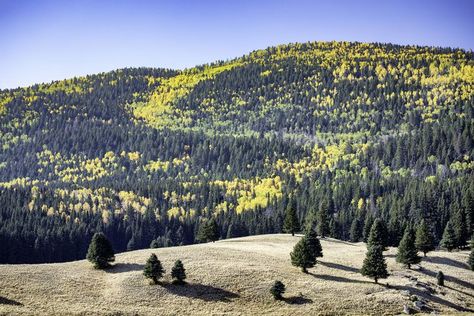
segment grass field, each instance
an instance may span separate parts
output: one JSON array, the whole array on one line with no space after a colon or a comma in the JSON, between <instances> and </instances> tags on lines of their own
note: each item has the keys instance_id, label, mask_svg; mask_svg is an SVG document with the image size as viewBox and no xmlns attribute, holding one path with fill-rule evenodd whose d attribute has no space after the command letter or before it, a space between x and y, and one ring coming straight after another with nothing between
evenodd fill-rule
<instances>
[{"instance_id":1,"label":"grass field","mask_svg":"<svg viewBox=\"0 0 474 316\"><path fill-rule=\"evenodd\" d=\"M389 249L386 254L390 277L378 285L358 273L367 250L364 243L351 243L330 239L321 240L324 256L316 266L304 274L290 263L289 253L299 237L281 234L256 236L225 240L214 243L168 248L142 250L118 254L114 268L104 271L94 270L86 260L68 263L32 265L0 265L0 314L55 315L59 314L110 315L285 315L390 315L402 313L404 303L414 306L409 297L415 295L427 302L427 312L434 310L441 314L474 313L474 273L465 266L468 255L467 251L449 253L438 251L432 252L421 264L422 269L407 270L395 262L396 249ZM166 269L166 277L160 285L150 285L142 273L144 263L152 252L156 253ZM169 275L172 265L176 259L182 259L188 277L186 286L172 285ZM288 287L283 301L274 301L269 291L272 284L278 278ZM446 275L446 287L437 287L435 275L441 269Z\"/></svg>"}]
</instances>

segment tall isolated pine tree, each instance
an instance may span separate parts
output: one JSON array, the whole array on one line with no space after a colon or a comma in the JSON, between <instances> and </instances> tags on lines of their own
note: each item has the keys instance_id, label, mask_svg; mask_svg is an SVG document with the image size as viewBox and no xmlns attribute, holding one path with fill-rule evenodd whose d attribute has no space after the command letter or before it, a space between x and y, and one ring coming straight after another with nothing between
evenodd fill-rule
<instances>
[{"instance_id":1,"label":"tall isolated pine tree","mask_svg":"<svg viewBox=\"0 0 474 316\"><path fill-rule=\"evenodd\" d=\"M442 239L440 243L440 246L450 252L451 251L457 247L457 238L451 220L449 220L446 225L443 234Z\"/></svg>"},{"instance_id":2,"label":"tall isolated pine tree","mask_svg":"<svg viewBox=\"0 0 474 316\"><path fill-rule=\"evenodd\" d=\"M415 245L415 233L411 227L407 227L405 231L404 235L398 247L398 251L396 261L405 265L410 269L412 264L416 264L421 261L421 257L418 256L418 250Z\"/></svg>"},{"instance_id":3,"label":"tall isolated pine tree","mask_svg":"<svg viewBox=\"0 0 474 316\"><path fill-rule=\"evenodd\" d=\"M415 244L418 250L422 252L426 258L426 253L427 253L434 250L435 249L434 244L434 237L431 233L430 229L425 220L423 219L418 226L416 231L416 235Z\"/></svg>"},{"instance_id":4,"label":"tall isolated pine tree","mask_svg":"<svg viewBox=\"0 0 474 316\"><path fill-rule=\"evenodd\" d=\"M296 205L296 201L292 199L288 203L285 213L284 223L283 228L286 233L291 233L293 237L300 229L299 222L297 215Z\"/></svg>"},{"instance_id":5,"label":"tall isolated pine tree","mask_svg":"<svg viewBox=\"0 0 474 316\"><path fill-rule=\"evenodd\" d=\"M95 268L100 269L104 269L110 266L109 262L114 262L115 258L113 249L108 239L104 234L99 232L100 233L95 233L93 237L89 246L86 258L92 263L93 263Z\"/></svg>"},{"instance_id":6,"label":"tall isolated pine tree","mask_svg":"<svg viewBox=\"0 0 474 316\"><path fill-rule=\"evenodd\" d=\"M364 260L362 269L361 270L361 274L374 279L375 283L378 283L378 279L384 278L388 277L387 267L383 253L383 247L379 245L376 245L369 247Z\"/></svg>"}]
</instances>

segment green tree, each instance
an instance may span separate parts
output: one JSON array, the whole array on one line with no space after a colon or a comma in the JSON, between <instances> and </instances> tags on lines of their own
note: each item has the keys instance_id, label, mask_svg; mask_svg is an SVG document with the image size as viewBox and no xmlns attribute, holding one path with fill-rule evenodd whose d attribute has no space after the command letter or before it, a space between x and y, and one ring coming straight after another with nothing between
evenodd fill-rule
<instances>
[{"instance_id":1,"label":"green tree","mask_svg":"<svg viewBox=\"0 0 474 316\"><path fill-rule=\"evenodd\" d=\"M468 260L468 264L471 270L474 271L474 235L473 235L470 242L471 251Z\"/></svg>"},{"instance_id":2,"label":"green tree","mask_svg":"<svg viewBox=\"0 0 474 316\"><path fill-rule=\"evenodd\" d=\"M456 246L460 248L464 248L466 246L466 242L469 236L468 233L466 225L466 218L464 210L458 203L454 203L453 207L454 209L453 219L451 220L455 234L456 238Z\"/></svg>"},{"instance_id":3,"label":"green tree","mask_svg":"<svg viewBox=\"0 0 474 316\"><path fill-rule=\"evenodd\" d=\"M328 235L329 231L329 224L330 218L328 212L328 207L329 209L328 203L327 201L323 201L320 205L317 215L317 231L319 235L323 238Z\"/></svg>"},{"instance_id":4,"label":"green tree","mask_svg":"<svg viewBox=\"0 0 474 316\"><path fill-rule=\"evenodd\" d=\"M165 271L162 266L161 262L160 262L155 254L151 254L146 263L144 269L143 273L145 277L149 278L154 282L152 283L157 284L159 279L162 278L163 275Z\"/></svg>"},{"instance_id":5,"label":"green tree","mask_svg":"<svg viewBox=\"0 0 474 316\"><path fill-rule=\"evenodd\" d=\"M114 253L113 249L109 241L106 236L102 233L95 233L93 237L89 246L88 251L86 258L92 263L93 263L95 268L100 269L105 269L111 265L108 263L115 261Z\"/></svg>"},{"instance_id":6,"label":"green tree","mask_svg":"<svg viewBox=\"0 0 474 316\"><path fill-rule=\"evenodd\" d=\"M186 275L184 266L181 260L177 260L174 265L171 272L171 275L174 280L174 283L181 284L183 284L185 279L186 279Z\"/></svg>"},{"instance_id":7,"label":"green tree","mask_svg":"<svg viewBox=\"0 0 474 316\"><path fill-rule=\"evenodd\" d=\"M457 240L456 236L451 220L447 222L447 223L444 230L441 242L440 243L441 247L449 251L449 252L456 248L457 244Z\"/></svg>"},{"instance_id":8,"label":"green tree","mask_svg":"<svg viewBox=\"0 0 474 316\"><path fill-rule=\"evenodd\" d=\"M285 213L284 223L283 228L285 232L290 233L291 233L293 237L295 233L300 230L299 222L296 211L296 201L292 200L290 200L287 206Z\"/></svg>"},{"instance_id":9,"label":"green tree","mask_svg":"<svg viewBox=\"0 0 474 316\"><path fill-rule=\"evenodd\" d=\"M369 214L367 214L365 218L363 230L363 240L366 244L368 242L368 238L374 221L373 216Z\"/></svg>"},{"instance_id":10,"label":"green tree","mask_svg":"<svg viewBox=\"0 0 474 316\"><path fill-rule=\"evenodd\" d=\"M413 230L411 227L407 227L398 248L398 252L397 254L396 261L403 264L409 268L410 268L412 264L416 264L421 261L421 257L418 256L418 251L415 245L415 235Z\"/></svg>"},{"instance_id":11,"label":"green tree","mask_svg":"<svg viewBox=\"0 0 474 316\"><path fill-rule=\"evenodd\" d=\"M216 221L213 218L201 224L201 225L198 232L197 239L202 242L206 242L210 241L214 242L219 239L220 234L219 232L219 228Z\"/></svg>"},{"instance_id":12,"label":"green tree","mask_svg":"<svg viewBox=\"0 0 474 316\"><path fill-rule=\"evenodd\" d=\"M369 248L366 254L366 258L364 259L363 266L361 270L361 274L374 279L375 283L378 283L378 279L384 278L388 277L387 267L383 253L383 247L379 245L375 245Z\"/></svg>"},{"instance_id":13,"label":"green tree","mask_svg":"<svg viewBox=\"0 0 474 316\"><path fill-rule=\"evenodd\" d=\"M353 242L357 242L359 241L361 237L360 224L359 220L356 218L354 218L351 225L350 230L350 241Z\"/></svg>"},{"instance_id":14,"label":"green tree","mask_svg":"<svg viewBox=\"0 0 474 316\"><path fill-rule=\"evenodd\" d=\"M313 267L316 262L316 258L311 252L311 247L308 242L306 236L303 236L294 247L293 251L290 253L291 261L293 265L301 268L304 273L307 273L307 269Z\"/></svg>"},{"instance_id":15,"label":"green tree","mask_svg":"<svg viewBox=\"0 0 474 316\"><path fill-rule=\"evenodd\" d=\"M441 271L439 271L436 276L437 280L437 285L442 286L444 286L444 282L445 278L444 273Z\"/></svg>"},{"instance_id":16,"label":"green tree","mask_svg":"<svg viewBox=\"0 0 474 316\"><path fill-rule=\"evenodd\" d=\"M386 250L386 247L388 243L387 230L387 229L384 223L381 219L377 218L378 219L375 219L370 230L370 232L368 238L368 247L377 246L377 245L382 247L382 250Z\"/></svg>"},{"instance_id":17,"label":"green tree","mask_svg":"<svg viewBox=\"0 0 474 316\"><path fill-rule=\"evenodd\" d=\"M282 282L277 280L274 283L270 290L270 292L276 300L281 300L282 298L282 294L284 294L285 290L285 286Z\"/></svg>"},{"instance_id":18,"label":"green tree","mask_svg":"<svg viewBox=\"0 0 474 316\"><path fill-rule=\"evenodd\" d=\"M317 236L316 232L314 230L310 230L306 235L306 241L308 245L310 253L314 258L323 257L322 247L320 241Z\"/></svg>"},{"instance_id":19,"label":"green tree","mask_svg":"<svg viewBox=\"0 0 474 316\"><path fill-rule=\"evenodd\" d=\"M425 220L422 220L420 224L418 226L416 231L416 235L415 244L417 248L419 251L423 252L423 253L426 258L426 253L435 249L433 241L434 241L434 238Z\"/></svg>"}]
</instances>

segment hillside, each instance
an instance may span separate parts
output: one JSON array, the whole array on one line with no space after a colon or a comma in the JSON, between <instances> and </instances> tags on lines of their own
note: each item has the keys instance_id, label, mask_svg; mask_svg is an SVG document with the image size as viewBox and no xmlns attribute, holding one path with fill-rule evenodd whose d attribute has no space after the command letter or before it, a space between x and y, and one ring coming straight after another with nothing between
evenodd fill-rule
<instances>
[{"instance_id":1,"label":"hillside","mask_svg":"<svg viewBox=\"0 0 474 316\"><path fill-rule=\"evenodd\" d=\"M74 314L173 315L177 314L214 315L230 314L237 315L273 314L278 315L323 315L350 314L393 315L402 311L403 304L410 304L406 291L427 300L429 307L444 314L454 314L465 308L473 310L474 306L474 276L463 263L467 257L467 252L432 252L422 263L423 270L407 270L394 262L395 248L386 252L390 276L387 280L382 280L382 284L389 283L390 287L375 284L358 273L366 250L364 243L349 243L332 239L321 240L324 256L319 264L306 275L290 264L289 253L298 238L287 235L262 235L220 241L213 243L149 250L142 250L118 254L114 268L106 271L94 270L88 261L35 265L0 265L0 314ZM149 285L142 274L143 265L152 251L156 253L168 272L163 285ZM169 272L174 260L181 258L187 270L189 284L183 287L170 284ZM282 280L288 288L283 302L274 301L269 292L269 288L275 279ZM446 288L437 287L433 274L440 270L444 271L447 277ZM434 290L433 294L428 294L430 288ZM417 282L408 278L415 277Z\"/></svg>"},{"instance_id":2,"label":"hillside","mask_svg":"<svg viewBox=\"0 0 474 316\"><path fill-rule=\"evenodd\" d=\"M326 233L337 239L360 241L375 218L382 218L387 225L392 246L397 246L406 227L426 219L437 243L449 221L456 227L457 246L463 247L474 231L474 61L472 53L460 49L343 42L311 42L283 45L255 51L241 57L183 70L141 68L120 70L20 88L0 91L0 263L44 263L84 259L89 240L96 231L104 231L117 251L147 248L152 242L159 246L195 244L198 229L205 219L216 218L221 239L266 233L281 233L284 210L295 202L301 226L324 214Z\"/></svg>"}]
</instances>

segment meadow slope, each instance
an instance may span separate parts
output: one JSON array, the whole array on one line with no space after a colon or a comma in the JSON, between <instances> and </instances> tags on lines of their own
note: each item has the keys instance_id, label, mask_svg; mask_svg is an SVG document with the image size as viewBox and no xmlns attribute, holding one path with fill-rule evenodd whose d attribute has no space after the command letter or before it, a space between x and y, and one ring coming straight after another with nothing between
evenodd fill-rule
<instances>
[{"instance_id":1,"label":"meadow slope","mask_svg":"<svg viewBox=\"0 0 474 316\"><path fill-rule=\"evenodd\" d=\"M391 248L386 254L390 277L379 285L361 276L359 272L366 250L365 244L344 242L332 239L322 239L324 256L316 267L309 270L310 274L304 274L290 264L289 253L299 237L282 234L231 239L205 244L179 247L142 250L118 254L114 268L106 271L94 270L86 260L67 263L31 265L0 265L0 314L23 314L34 315L78 314L91 315L103 314L126 315L255 315L259 314L290 315L328 315L351 314L393 315L401 312L404 304L411 304L407 293L428 299L428 306L442 314L454 314L474 308L474 273L464 264L468 255L467 251L449 253L437 251L431 253L421 264L422 269L406 270L394 261L396 249ZM166 269L167 275L162 285L150 285L142 274L144 262L152 252L156 253ZM187 269L188 285L183 287L170 284L169 272L175 259L181 259ZM288 286L284 301L274 301L269 292L270 285L278 278ZM441 288L436 285L435 273L441 269L447 277L446 287Z\"/></svg>"}]
</instances>

